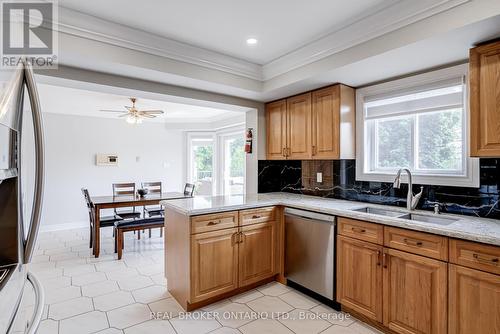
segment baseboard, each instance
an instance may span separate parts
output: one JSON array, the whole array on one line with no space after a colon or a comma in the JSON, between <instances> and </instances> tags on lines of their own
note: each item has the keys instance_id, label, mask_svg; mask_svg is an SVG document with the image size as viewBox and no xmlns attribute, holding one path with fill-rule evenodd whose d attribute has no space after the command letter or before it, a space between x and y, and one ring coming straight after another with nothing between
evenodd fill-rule
<instances>
[{"instance_id":1,"label":"baseboard","mask_svg":"<svg viewBox=\"0 0 500 334\"><path fill-rule=\"evenodd\" d=\"M87 221L82 221L78 222L74 222L61 224L53 224L41 225L39 231L42 232L47 232L65 230L76 229L85 228L89 228L89 222Z\"/></svg>"}]
</instances>

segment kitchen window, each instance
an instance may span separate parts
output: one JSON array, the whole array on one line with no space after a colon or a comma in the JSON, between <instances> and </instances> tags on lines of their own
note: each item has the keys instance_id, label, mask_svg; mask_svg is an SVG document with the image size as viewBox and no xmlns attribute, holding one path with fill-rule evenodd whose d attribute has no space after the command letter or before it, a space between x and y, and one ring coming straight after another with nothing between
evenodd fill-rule
<instances>
[{"instance_id":1,"label":"kitchen window","mask_svg":"<svg viewBox=\"0 0 500 334\"><path fill-rule=\"evenodd\" d=\"M466 83L467 71L466 64L449 68L359 89L357 93L357 159L356 180L368 181L392 182L398 169L409 168L414 176L414 183L425 184L479 187L478 159L469 158L468 139L467 87Z\"/></svg>"}]
</instances>

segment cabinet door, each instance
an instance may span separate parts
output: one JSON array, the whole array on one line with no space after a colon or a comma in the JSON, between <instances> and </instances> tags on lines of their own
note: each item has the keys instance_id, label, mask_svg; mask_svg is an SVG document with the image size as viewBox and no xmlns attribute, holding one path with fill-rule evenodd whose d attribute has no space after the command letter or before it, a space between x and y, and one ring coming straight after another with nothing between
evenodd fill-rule
<instances>
[{"instance_id":1,"label":"cabinet door","mask_svg":"<svg viewBox=\"0 0 500 334\"><path fill-rule=\"evenodd\" d=\"M202 233L191 236L191 303L197 302L232 290L238 288L238 245L236 241L238 228L231 228L231 229Z\"/></svg>"},{"instance_id":2,"label":"cabinet door","mask_svg":"<svg viewBox=\"0 0 500 334\"><path fill-rule=\"evenodd\" d=\"M280 100L266 105L266 116L267 138L267 159L271 160L282 159L286 158L285 152L286 146L286 100Z\"/></svg>"},{"instance_id":3,"label":"cabinet door","mask_svg":"<svg viewBox=\"0 0 500 334\"><path fill-rule=\"evenodd\" d=\"M259 281L272 276L276 274L276 254L277 250L276 233L276 221L245 226L241 228L241 237L239 245L239 283L240 287Z\"/></svg>"},{"instance_id":4,"label":"cabinet door","mask_svg":"<svg viewBox=\"0 0 500 334\"><path fill-rule=\"evenodd\" d=\"M384 286L384 325L397 332L406 334L415 333L429 333L437 334L446 333L447 329L447 263L429 258L390 249L384 249L384 272L383 276Z\"/></svg>"},{"instance_id":5,"label":"cabinet door","mask_svg":"<svg viewBox=\"0 0 500 334\"><path fill-rule=\"evenodd\" d=\"M450 264L449 269L449 334L484 333L500 333L500 276L476 270Z\"/></svg>"},{"instance_id":6,"label":"cabinet door","mask_svg":"<svg viewBox=\"0 0 500 334\"><path fill-rule=\"evenodd\" d=\"M481 157L500 157L500 41L471 49L470 54L470 104L471 126L471 155Z\"/></svg>"},{"instance_id":7,"label":"cabinet door","mask_svg":"<svg viewBox=\"0 0 500 334\"><path fill-rule=\"evenodd\" d=\"M312 155L313 159L338 159L340 155L340 85L334 86L312 92Z\"/></svg>"},{"instance_id":8,"label":"cabinet door","mask_svg":"<svg viewBox=\"0 0 500 334\"><path fill-rule=\"evenodd\" d=\"M382 273L381 258L383 247L363 241L356 240L345 236L337 236L337 301L343 305L372 319L382 322Z\"/></svg>"},{"instance_id":9,"label":"cabinet door","mask_svg":"<svg viewBox=\"0 0 500 334\"><path fill-rule=\"evenodd\" d=\"M311 93L301 94L287 99L287 150L287 159L311 159L312 155L312 122Z\"/></svg>"}]
</instances>

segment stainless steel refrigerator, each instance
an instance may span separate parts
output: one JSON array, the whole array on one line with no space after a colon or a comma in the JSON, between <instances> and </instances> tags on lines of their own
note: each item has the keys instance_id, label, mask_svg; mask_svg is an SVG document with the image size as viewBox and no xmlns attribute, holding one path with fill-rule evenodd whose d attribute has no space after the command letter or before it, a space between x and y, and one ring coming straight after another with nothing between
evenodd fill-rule
<instances>
[{"instance_id":1,"label":"stainless steel refrigerator","mask_svg":"<svg viewBox=\"0 0 500 334\"><path fill-rule=\"evenodd\" d=\"M43 147L44 149L41 111L33 71L29 65L21 64L15 70L0 69L0 333L36 333L42 315L44 304L43 290L36 276L29 271L29 263L34 252L40 219L43 191L44 161Z\"/></svg>"}]
</instances>

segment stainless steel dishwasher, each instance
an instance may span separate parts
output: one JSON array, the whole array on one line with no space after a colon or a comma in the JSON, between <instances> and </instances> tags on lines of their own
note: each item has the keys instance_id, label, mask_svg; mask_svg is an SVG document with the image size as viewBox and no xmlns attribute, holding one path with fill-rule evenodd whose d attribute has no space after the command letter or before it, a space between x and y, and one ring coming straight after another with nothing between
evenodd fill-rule
<instances>
[{"instance_id":1,"label":"stainless steel dishwasher","mask_svg":"<svg viewBox=\"0 0 500 334\"><path fill-rule=\"evenodd\" d=\"M285 208L285 275L289 283L294 283L328 300L335 302L335 230L336 220L335 216L328 215L290 208Z\"/></svg>"}]
</instances>

